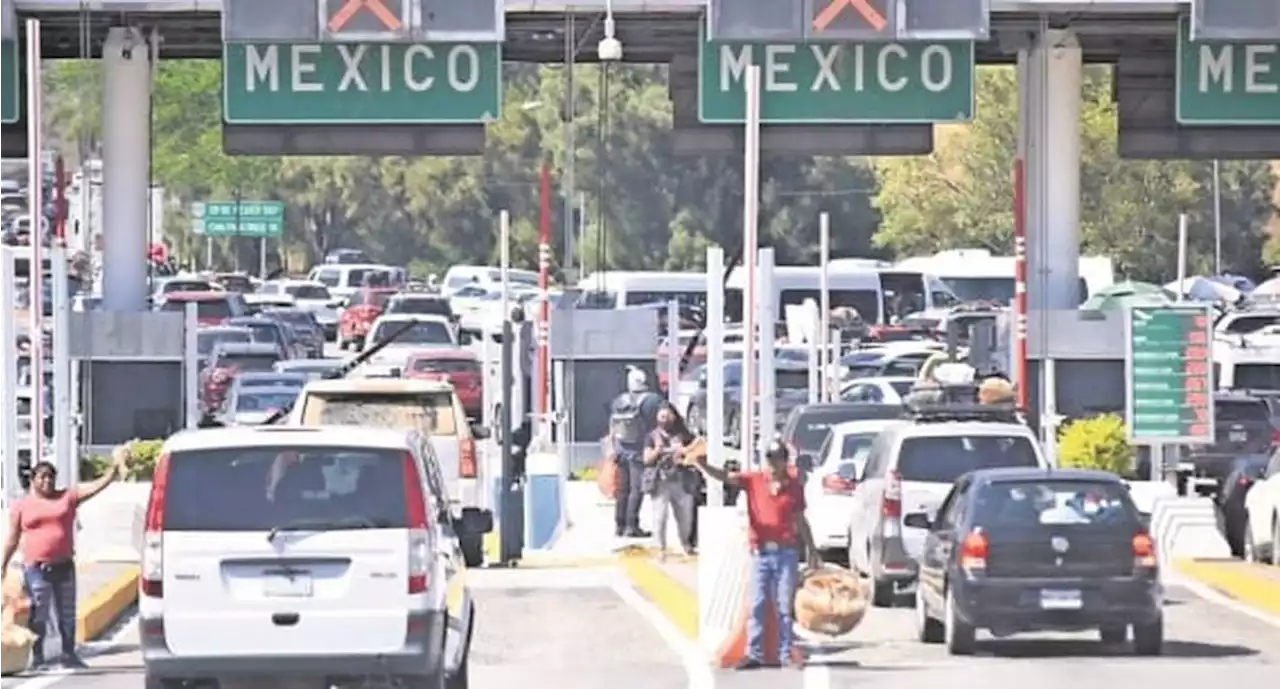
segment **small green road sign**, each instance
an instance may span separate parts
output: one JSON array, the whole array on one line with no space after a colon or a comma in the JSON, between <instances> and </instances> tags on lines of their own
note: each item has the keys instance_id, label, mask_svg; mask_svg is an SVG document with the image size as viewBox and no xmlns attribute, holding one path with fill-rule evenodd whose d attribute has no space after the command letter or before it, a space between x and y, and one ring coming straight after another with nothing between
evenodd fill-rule
<instances>
[{"instance_id":1,"label":"small green road sign","mask_svg":"<svg viewBox=\"0 0 1280 689\"><path fill-rule=\"evenodd\" d=\"M6 124L16 123L20 118L19 110L22 106L21 89L21 81L19 73L19 49L17 40L5 39L0 42L0 121Z\"/></svg>"},{"instance_id":2,"label":"small green road sign","mask_svg":"<svg viewBox=\"0 0 1280 689\"><path fill-rule=\"evenodd\" d=\"M223 50L224 121L234 124L260 124L479 123L500 117L502 88L500 43L352 43L284 44L226 43Z\"/></svg>"},{"instance_id":3,"label":"small green road sign","mask_svg":"<svg viewBox=\"0 0 1280 689\"><path fill-rule=\"evenodd\" d=\"M973 42L961 41L834 43L748 43L707 41L704 36L699 48L698 95L699 117L702 123L740 123L744 121L746 68L750 63L761 66L761 120L765 123L815 124L964 122L972 119L974 108L974 82L975 68Z\"/></svg>"},{"instance_id":4,"label":"small green road sign","mask_svg":"<svg viewBox=\"0 0 1280 689\"><path fill-rule=\"evenodd\" d=\"M193 223L192 230L194 234L214 237L237 236L265 238L279 237L283 234L284 222L284 203L277 201L232 201L222 202L193 203L191 209Z\"/></svg>"},{"instance_id":5,"label":"small green road sign","mask_svg":"<svg viewBox=\"0 0 1280 689\"><path fill-rule=\"evenodd\" d=\"M1193 444L1214 442L1213 400L1212 323L1210 307L1199 305L1171 305L1167 306L1134 306L1130 311L1126 327L1126 407L1129 435L1135 443L1158 444Z\"/></svg>"},{"instance_id":6,"label":"small green road sign","mask_svg":"<svg viewBox=\"0 0 1280 689\"><path fill-rule=\"evenodd\" d=\"M1189 21L1184 15L1179 23L1176 64L1176 118L1179 123L1187 125L1280 125L1280 42L1190 41Z\"/></svg>"}]
</instances>

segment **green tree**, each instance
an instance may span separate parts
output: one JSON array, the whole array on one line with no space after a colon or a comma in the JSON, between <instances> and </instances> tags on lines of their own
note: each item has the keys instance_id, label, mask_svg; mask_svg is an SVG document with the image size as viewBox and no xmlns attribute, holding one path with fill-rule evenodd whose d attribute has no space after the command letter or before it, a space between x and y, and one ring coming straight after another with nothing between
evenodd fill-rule
<instances>
[{"instance_id":1,"label":"green tree","mask_svg":"<svg viewBox=\"0 0 1280 689\"><path fill-rule=\"evenodd\" d=\"M875 243L901 255L924 254L947 248L980 247L1006 255L1012 254L1012 197L1011 166L1016 151L1017 85L1014 70L1002 67L979 70L977 118L968 126L939 128L935 151L931 156L878 160L876 164L881 186L875 202L885 219ZM1082 252L1112 256L1121 275L1140 280L1168 281L1175 272L1178 215L1186 212L1191 226L1189 260L1192 274L1213 270L1212 191L1211 164L1207 161L1143 161L1119 159L1116 146L1116 112L1111 96L1111 73L1107 67L1087 67L1083 86L1082 123L1081 224ZM1245 161L1222 164L1223 257L1227 269L1256 274L1265 234L1263 229L1273 213L1270 197L1276 182L1267 163Z\"/></svg>"}]
</instances>

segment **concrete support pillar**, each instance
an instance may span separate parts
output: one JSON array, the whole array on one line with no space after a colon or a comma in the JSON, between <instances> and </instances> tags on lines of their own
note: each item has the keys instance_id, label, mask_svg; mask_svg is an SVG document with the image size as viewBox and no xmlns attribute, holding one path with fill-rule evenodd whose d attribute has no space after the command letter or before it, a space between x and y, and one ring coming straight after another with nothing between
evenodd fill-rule
<instances>
[{"instance_id":1,"label":"concrete support pillar","mask_svg":"<svg viewBox=\"0 0 1280 689\"><path fill-rule=\"evenodd\" d=\"M1061 30L1044 30L1034 36L1029 48L1018 52L1020 116L1019 147L1025 157L1027 209L1028 279L1028 308L1032 312L1042 309L1075 309L1079 306L1080 182L1081 147L1080 134L1081 87L1083 72L1082 51L1073 32Z\"/></svg>"},{"instance_id":2,"label":"concrete support pillar","mask_svg":"<svg viewBox=\"0 0 1280 689\"><path fill-rule=\"evenodd\" d=\"M152 72L149 44L142 32L133 28L110 28L103 48L104 90L102 110L103 162L103 199L104 231L102 292L104 308L113 311L146 311L148 294L146 257L147 241L150 151L150 111Z\"/></svg>"}]
</instances>

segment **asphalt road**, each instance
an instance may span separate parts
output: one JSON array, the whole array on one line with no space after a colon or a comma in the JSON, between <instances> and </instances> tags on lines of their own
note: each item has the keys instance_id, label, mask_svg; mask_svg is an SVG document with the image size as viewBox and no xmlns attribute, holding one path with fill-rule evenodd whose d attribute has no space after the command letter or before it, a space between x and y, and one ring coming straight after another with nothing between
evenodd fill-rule
<instances>
[{"instance_id":1,"label":"asphalt road","mask_svg":"<svg viewBox=\"0 0 1280 689\"><path fill-rule=\"evenodd\" d=\"M943 647L916 642L912 608L874 609L854 635L860 645L853 649L810 664L804 671L776 670L716 674L716 689L835 689L879 687L902 689L972 688L1077 689L1095 687L1198 689L1228 682L1233 689L1259 689L1274 687L1280 674L1280 626L1273 626L1197 597L1187 590L1174 587L1167 593L1165 654L1159 658L1134 657L1129 647L1103 647L1095 634L1036 634L996 640L980 635L978 654L971 657L950 657Z\"/></svg>"},{"instance_id":2,"label":"asphalt road","mask_svg":"<svg viewBox=\"0 0 1280 689\"><path fill-rule=\"evenodd\" d=\"M615 570L475 570L468 575L478 607L479 620L471 658L471 689L507 689L524 686L541 686L559 689L671 689L689 686L681 659L650 622L657 613L632 592L616 590L623 577ZM125 624L114 644L101 644L85 654L91 669L72 675L53 675L5 680L4 689L142 689L143 671L134 624ZM342 639L333 639L334 648L341 648Z\"/></svg>"}]
</instances>

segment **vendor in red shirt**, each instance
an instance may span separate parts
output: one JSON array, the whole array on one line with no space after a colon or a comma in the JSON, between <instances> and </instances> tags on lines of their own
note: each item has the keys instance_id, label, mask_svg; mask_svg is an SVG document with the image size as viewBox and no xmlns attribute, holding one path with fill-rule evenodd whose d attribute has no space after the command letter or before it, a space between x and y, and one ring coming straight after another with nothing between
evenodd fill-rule
<instances>
[{"instance_id":1,"label":"vendor in red shirt","mask_svg":"<svg viewBox=\"0 0 1280 689\"><path fill-rule=\"evenodd\" d=\"M758 471L730 472L707 464L705 455L697 459L698 467L710 477L743 490L747 501L749 546L754 558L747 650L746 657L738 664L737 669L755 669L765 666L764 641L765 616L776 612L768 609L771 598L776 609L779 647L777 657L787 663L791 657L792 635L792 604L798 580L800 554L802 550L808 553L810 568L819 566L810 530L804 516L805 504L803 485L784 445L775 440L765 451L766 466Z\"/></svg>"},{"instance_id":2,"label":"vendor in red shirt","mask_svg":"<svg viewBox=\"0 0 1280 689\"><path fill-rule=\"evenodd\" d=\"M38 671L44 667L45 636L51 613L55 614L61 643L61 665L68 669L85 668L76 651L76 574L74 560L74 542L77 509L81 504L102 492L111 482L126 472L130 456L129 445L123 445L114 449L112 465L104 475L92 481L61 489L56 487L56 469L50 462L41 461L32 468L30 492L10 506L10 524L4 547L0 572L7 573L11 559L21 546L22 576L25 593L31 602L29 626L36 638L32 649L31 668Z\"/></svg>"}]
</instances>

